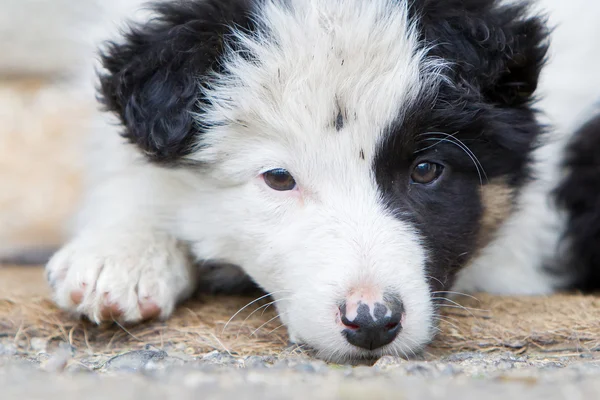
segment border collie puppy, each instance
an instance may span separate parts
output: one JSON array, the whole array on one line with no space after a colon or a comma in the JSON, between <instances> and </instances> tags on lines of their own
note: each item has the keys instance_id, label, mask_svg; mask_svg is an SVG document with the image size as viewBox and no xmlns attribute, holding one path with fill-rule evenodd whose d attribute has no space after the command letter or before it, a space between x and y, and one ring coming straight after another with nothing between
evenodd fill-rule
<instances>
[{"instance_id":1,"label":"border collie puppy","mask_svg":"<svg viewBox=\"0 0 600 400\"><path fill-rule=\"evenodd\" d=\"M120 135L101 120L90 160L90 184L74 238L50 260L46 270L58 305L99 323L114 318L131 323L155 317L168 318L177 303L190 295L196 286L200 260L238 266L272 297L293 341L310 345L323 358L340 361L416 352L433 338L438 312L451 290L485 290L497 293L532 294L548 293L583 281L593 289L585 264L568 272L553 267L564 218L549 205L547 171L538 171L534 150L543 142L543 129L531 104L547 51L548 32L543 21L522 4L504 5L494 0L186 0L154 4L154 18L129 28L122 39L109 44L103 51L99 95L108 113L118 118ZM577 181L571 181L561 190L563 203L576 208L586 194ZM589 226L587 213L574 215L573 233ZM563 242L569 247L593 253L584 238ZM587 142L580 145L594 157Z\"/></svg>"}]
</instances>

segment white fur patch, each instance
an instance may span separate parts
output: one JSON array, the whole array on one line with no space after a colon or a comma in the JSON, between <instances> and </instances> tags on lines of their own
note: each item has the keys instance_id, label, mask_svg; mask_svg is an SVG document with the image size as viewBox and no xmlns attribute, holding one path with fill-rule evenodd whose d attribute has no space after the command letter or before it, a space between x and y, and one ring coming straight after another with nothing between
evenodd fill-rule
<instances>
[{"instance_id":1,"label":"white fur patch","mask_svg":"<svg viewBox=\"0 0 600 400\"><path fill-rule=\"evenodd\" d=\"M285 2L289 7L282 7L281 3L268 0L255 17L260 28L258 32L248 33L234 31L236 42L246 50L244 54L232 51L226 56L225 73L214 77L213 84L202 89L211 105L207 113L198 117L198 124L216 127L201 138L201 150L191 156L196 159L227 163L233 173L250 170L247 163L253 154L237 160L227 155L233 150L243 150L248 145L260 146L267 141L271 147L278 145L283 148L304 145L318 149L329 144L337 147L336 121L341 112L344 127L341 133L345 142L354 144L352 159L362 150L366 160L370 160L385 128L393 121L402 117L403 110L429 85L436 82L444 63L424 57L425 50L418 48L418 33L415 26L409 23L403 4L396 1L380 0L365 2L357 0L299 0ZM269 167L256 160L255 168ZM286 158L287 154L275 154L271 157ZM310 165L309 160L302 160L303 165Z\"/></svg>"},{"instance_id":2,"label":"white fur patch","mask_svg":"<svg viewBox=\"0 0 600 400\"><path fill-rule=\"evenodd\" d=\"M340 360L367 354L346 342L336 322L338 308L353 287L369 285L402 299L406 313L403 328L395 342L377 352L381 354L407 354L424 345L433 335L433 312L424 267L426 256L416 229L392 216L382 203L372 169L375 152L389 124L403 116L403 110L438 80L441 63L424 58L414 26L409 23L403 3L390 0L294 0L285 3L266 1L255 17L261 29L256 33L235 32L236 41L250 56L230 51L224 64L225 73L215 76L212 84L202 88L211 105L207 114L198 116L198 123L208 128L192 158L212 165L198 183L196 192L184 200L177 229L192 245L198 258L220 258L242 266L263 288L274 293L282 320L286 323L292 338L315 347L323 357ZM257 176L273 168L285 168L294 176L299 188L295 193L274 192Z\"/></svg>"}]
</instances>

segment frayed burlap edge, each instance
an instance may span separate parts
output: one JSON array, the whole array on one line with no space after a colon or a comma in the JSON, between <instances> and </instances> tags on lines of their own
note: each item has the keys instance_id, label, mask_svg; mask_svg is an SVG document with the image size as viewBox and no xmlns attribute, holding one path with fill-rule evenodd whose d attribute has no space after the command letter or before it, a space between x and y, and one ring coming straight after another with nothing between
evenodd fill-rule
<instances>
[{"instance_id":1,"label":"frayed burlap edge","mask_svg":"<svg viewBox=\"0 0 600 400\"><path fill-rule=\"evenodd\" d=\"M288 346L287 333L267 299L253 303L231 319L235 313L254 299L242 297L203 297L183 304L168 321L153 321L133 326L110 324L99 326L78 319L56 308L44 288L42 269L13 269L0 269L0 278L5 282L0 288L0 334L26 345L34 338L41 338L50 342L66 342L91 354L113 354L150 345L161 349L167 344L175 346L191 354L200 354L215 350L226 351L238 356L259 355L278 355ZM541 297L503 297L480 294L446 301L441 310L438 336L425 352L432 359L459 351L485 351L508 350L518 353L532 352L553 353L575 353L600 351L600 297L575 294L565 294Z\"/></svg>"}]
</instances>

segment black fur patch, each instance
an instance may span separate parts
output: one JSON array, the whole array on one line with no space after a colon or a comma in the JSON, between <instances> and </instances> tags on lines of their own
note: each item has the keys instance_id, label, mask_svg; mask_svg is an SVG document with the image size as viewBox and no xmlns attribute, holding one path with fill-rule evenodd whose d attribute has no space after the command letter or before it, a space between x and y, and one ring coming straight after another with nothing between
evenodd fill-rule
<instances>
[{"instance_id":1,"label":"black fur patch","mask_svg":"<svg viewBox=\"0 0 600 400\"><path fill-rule=\"evenodd\" d=\"M339 111L336 117L335 124L336 131L338 131L338 132L343 129L344 125L344 117L341 111Z\"/></svg>"},{"instance_id":2,"label":"black fur patch","mask_svg":"<svg viewBox=\"0 0 600 400\"><path fill-rule=\"evenodd\" d=\"M501 7L491 0L413 1L411 14L419 18L422 42L431 49L428 55L449 61L452 65L445 73L447 79L435 93L424 93L417 104L389 128L387 139L380 146L374 166L377 181L390 210L403 219L407 219L419 229L429 249L428 270L431 286L436 290L447 289L453 282L455 274L475 253L483 208L478 188L494 178L503 177L512 188L522 185L527 178L530 155L542 130L536 121L531 105L539 74L545 58L547 33L543 21L537 18L524 19L525 6ZM424 161L435 162L445 166L443 175L434 184L422 185L411 183L410 174L415 164Z\"/></svg>"},{"instance_id":3,"label":"black fur patch","mask_svg":"<svg viewBox=\"0 0 600 400\"><path fill-rule=\"evenodd\" d=\"M228 40L227 36L234 25L243 29L251 29L252 22L249 16L253 0L205 0L201 1L174 1L154 4L157 17L150 22L132 28L127 32L123 43L110 43L102 55L103 66L106 70L100 77L100 97L106 108L118 115L125 128L123 136L141 148L153 162L173 162L192 151L192 146L201 129L195 123L191 113L202 113L203 99L199 97L199 83L212 70L219 71L219 61Z\"/></svg>"},{"instance_id":4,"label":"black fur patch","mask_svg":"<svg viewBox=\"0 0 600 400\"><path fill-rule=\"evenodd\" d=\"M556 190L556 195L559 206L563 207L568 213L567 227L564 240L567 247L567 256L566 263L569 269L575 270L577 277L573 287L586 291L595 291L600 290L600 113L581 128L574 136L568 148L565 163L567 174Z\"/></svg>"}]
</instances>

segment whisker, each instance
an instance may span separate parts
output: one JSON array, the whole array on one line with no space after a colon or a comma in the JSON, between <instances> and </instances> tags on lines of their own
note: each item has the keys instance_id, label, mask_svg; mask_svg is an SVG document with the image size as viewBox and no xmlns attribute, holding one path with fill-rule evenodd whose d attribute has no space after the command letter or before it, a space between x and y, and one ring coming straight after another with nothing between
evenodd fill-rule
<instances>
[{"instance_id":1,"label":"whisker","mask_svg":"<svg viewBox=\"0 0 600 400\"><path fill-rule=\"evenodd\" d=\"M239 337L241 330L248 319L254 314L260 310L264 308L263 313L260 315L264 315L264 313L268 307L280 301L287 300L288 300L292 297L290 297L286 298L278 299L263 305L257 308L253 311L245 318L240 327L237 334Z\"/></svg>"},{"instance_id":2,"label":"whisker","mask_svg":"<svg viewBox=\"0 0 600 400\"><path fill-rule=\"evenodd\" d=\"M440 283L440 285L444 286L444 285L441 280L440 280L437 278L430 275L426 275L426 278L435 280ZM439 292L435 292L432 294L434 294Z\"/></svg>"},{"instance_id":3,"label":"whisker","mask_svg":"<svg viewBox=\"0 0 600 400\"><path fill-rule=\"evenodd\" d=\"M417 358L417 354L416 353L413 349L413 347L406 347L402 348L399 348L398 351L399 349L407 360L408 360L411 358L407 353L405 350L407 350L411 352L413 357L416 358ZM417 342L408 338L404 338L412 342L415 347L420 347L417 343Z\"/></svg>"},{"instance_id":4,"label":"whisker","mask_svg":"<svg viewBox=\"0 0 600 400\"><path fill-rule=\"evenodd\" d=\"M226 323L221 333L225 333L224 332L231 321L241 312L253 304L276 293L286 292L288 290L283 290L279 291L271 292L259 297L256 299L250 302L241 308L235 313L233 315Z\"/></svg>"},{"instance_id":5,"label":"whisker","mask_svg":"<svg viewBox=\"0 0 600 400\"><path fill-rule=\"evenodd\" d=\"M303 350L303 348L308 346L308 345L304 343L298 344L294 343L294 345L293 343L294 349L298 349Z\"/></svg>"},{"instance_id":6,"label":"whisker","mask_svg":"<svg viewBox=\"0 0 600 400\"><path fill-rule=\"evenodd\" d=\"M449 315L445 315L437 314L436 317L438 318L442 317L456 322L459 323L459 319L455 317L453 317Z\"/></svg>"},{"instance_id":7,"label":"whisker","mask_svg":"<svg viewBox=\"0 0 600 400\"><path fill-rule=\"evenodd\" d=\"M447 308L451 308L455 309L466 310L464 307L460 306L443 304L439 304L438 306L440 307ZM486 310L472 309L475 311L479 311L484 312L488 310ZM475 317L472 313L471 316Z\"/></svg>"},{"instance_id":8,"label":"whisker","mask_svg":"<svg viewBox=\"0 0 600 400\"><path fill-rule=\"evenodd\" d=\"M461 328L460 330L457 325L443 318L438 316L437 319L439 321L441 321L451 326L457 330L457 331L461 332Z\"/></svg>"},{"instance_id":9,"label":"whisker","mask_svg":"<svg viewBox=\"0 0 600 400\"><path fill-rule=\"evenodd\" d=\"M404 339L407 341L411 342L411 343L416 346L414 347L419 347L419 346L418 342L414 339L413 338L405 337Z\"/></svg>"},{"instance_id":10,"label":"whisker","mask_svg":"<svg viewBox=\"0 0 600 400\"><path fill-rule=\"evenodd\" d=\"M267 333L269 334L269 335L276 331L277 330L285 326L285 324L282 324L280 325L274 329Z\"/></svg>"},{"instance_id":11,"label":"whisker","mask_svg":"<svg viewBox=\"0 0 600 400\"><path fill-rule=\"evenodd\" d=\"M432 292L433 295L440 294L451 294L463 296L470 298L479 302L481 302L481 300L476 297L469 294L464 293L460 292L452 291L435 291L437 292Z\"/></svg>"},{"instance_id":12,"label":"whisker","mask_svg":"<svg viewBox=\"0 0 600 400\"><path fill-rule=\"evenodd\" d=\"M443 135L445 135L447 139L448 138L455 141L457 144L461 145L464 150L471 155L474 160L479 166L484 176L486 181L488 181L488 178L483 166L477 157L469 147L463 142L458 138L455 136L458 132L458 131L452 134L447 134L442 132L438 132Z\"/></svg>"},{"instance_id":13,"label":"whisker","mask_svg":"<svg viewBox=\"0 0 600 400\"><path fill-rule=\"evenodd\" d=\"M259 330L269 323L273 321L281 316L285 314L287 314L287 312L283 312L285 313L281 313L270 319L264 323L255 330L252 332L250 336L254 336Z\"/></svg>"},{"instance_id":14,"label":"whisker","mask_svg":"<svg viewBox=\"0 0 600 400\"><path fill-rule=\"evenodd\" d=\"M405 360L409 360L410 359L407 353L401 348L396 348L398 349L395 349L394 348L396 357L400 358L401 357L400 352L402 355L402 356Z\"/></svg>"},{"instance_id":15,"label":"whisker","mask_svg":"<svg viewBox=\"0 0 600 400\"><path fill-rule=\"evenodd\" d=\"M287 298L282 298L274 301L267 304L265 309L262 311L261 316L263 316L267 309L272 305L280 301L289 300L293 298L291 297L285 297ZM261 306L260 308L262 308Z\"/></svg>"},{"instance_id":16,"label":"whisker","mask_svg":"<svg viewBox=\"0 0 600 400\"><path fill-rule=\"evenodd\" d=\"M437 333L441 333L443 331L437 326L432 326L431 328L435 330Z\"/></svg>"},{"instance_id":17,"label":"whisker","mask_svg":"<svg viewBox=\"0 0 600 400\"><path fill-rule=\"evenodd\" d=\"M421 149L415 152L416 153L422 152L431 148L443 142L451 143L455 145L461 149L470 157L476 168L480 180L480 184L483 185L483 176L487 182L489 180L483 166L477 157L469 147L463 142L459 139L454 136L458 133L458 131L452 134L448 134L444 132L429 132L423 133L417 136L426 136L443 135L443 138L427 138L422 140L427 141L437 141L434 144L423 149Z\"/></svg>"},{"instance_id":18,"label":"whisker","mask_svg":"<svg viewBox=\"0 0 600 400\"><path fill-rule=\"evenodd\" d=\"M459 144L456 142L443 138L435 139L431 138L433 139L423 139L426 141L438 140L438 144L440 142L447 142L455 145L463 150L472 161L474 164L479 177L480 183L482 186L483 184L483 178L480 169L478 160L468 152ZM486 179L487 181L487 176Z\"/></svg>"},{"instance_id":19,"label":"whisker","mask_svg":"<svg viewBox=\"0 0 600 400\"><path fill-rule=\"evenodd\" d=\"M480 309L476 308L466 307L452 300L445 297L432 297L432 300L442 300L447 301L454 305L456 307L464 310L470 313L471 316L475 317L475 316L471 311L485 312L489 312L491 310ZM437 305L441 306L450 307L449 305L439 304Z\"/></svg>"},{"instance_id":20,"label":"whisker","mask_svg":"<svg viewBox=\"0 0 600 400\"><path fill-rule=\"evenodd\" d=\"M443 141L439 140L433 144L419 150L415 151L415 155L416 153L420 153L430 149L440 144L441 143L443 143ZM436 132L427 132L429 133L424 133L417 136L433 136L438 133ZM431 141L434 139L440 139L438 138L431 138L427 140L430 141Z\"/></svg>"}]
</instances>

